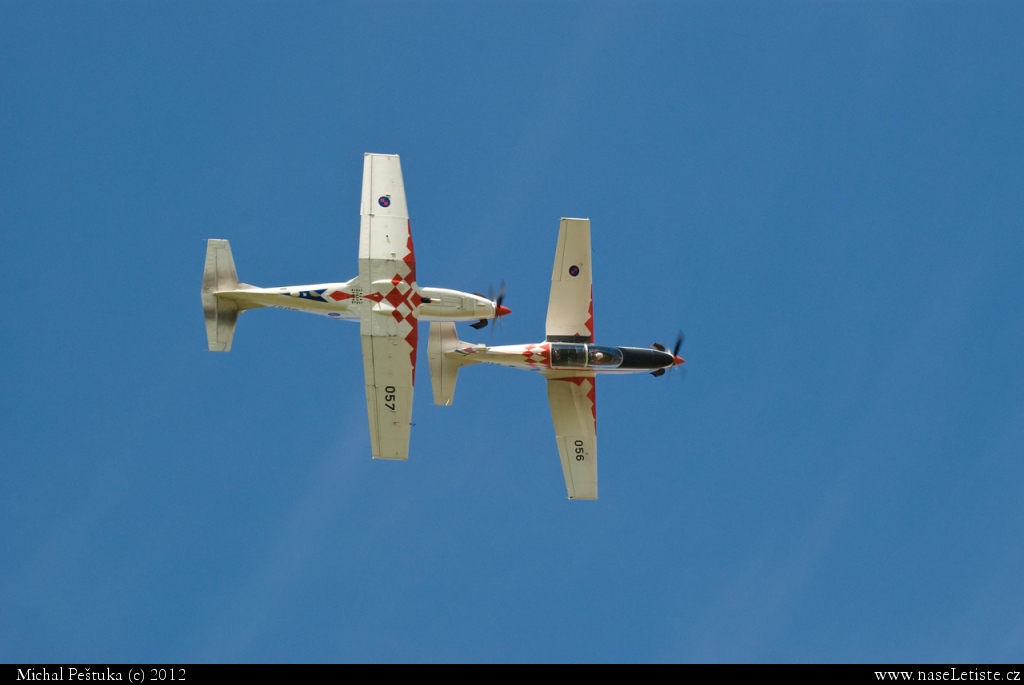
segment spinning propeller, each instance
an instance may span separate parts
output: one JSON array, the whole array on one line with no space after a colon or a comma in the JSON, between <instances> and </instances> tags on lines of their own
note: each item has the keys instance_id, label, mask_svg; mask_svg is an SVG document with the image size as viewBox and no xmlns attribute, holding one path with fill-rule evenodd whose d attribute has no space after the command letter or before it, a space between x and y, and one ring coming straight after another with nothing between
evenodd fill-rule
<instances>
[{"instance_id":1,"label":"spinning propeller","mask_svg":"<svg viewBox=\"0 0 1024 685\"><path fill-rule=\"evenodd\" d=\"M679 357L679 352L685 339L685 335L680 330L671 353L674 359L674 366L683 365L685 360ZM663 352L667 352L667 348L659 343L655 343L651 346L657 350ZM665 368L655 370L651 375L657 377L665 374Z\"/></svg>"},{"instance_id":2,"label":"spinning propeller","mask_svg":"<svg viewBox=\"0 0 1024 685\"><path fill-rule=\"evenodd\" d=\"M493 286L490 287L487 298L494 303L495 315L491 322L512 312L510 309L502 305L505 296L506 288L506 283L502 281L496 300L494 296ZM475 329L482 329L488 325L488 319L482 319L477 322L469 325ZM479 296L484 297L479 293L473 293Z\"/></svg>"}]
</instances>

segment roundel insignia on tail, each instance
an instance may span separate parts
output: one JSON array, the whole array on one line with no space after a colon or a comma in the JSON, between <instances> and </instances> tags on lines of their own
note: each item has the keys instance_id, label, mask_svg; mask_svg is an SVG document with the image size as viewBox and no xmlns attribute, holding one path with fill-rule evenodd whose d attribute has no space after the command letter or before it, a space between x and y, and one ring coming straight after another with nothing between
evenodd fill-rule
<instances>
[{"instance_id":1,"label":"roundel insignia on tail","mask_svg":"<svg viewBox=\"0 0 1024 685\"><path fill-rule=\"evenodd\" d=\"M579 272L580 271L578 266L574 265L572 265L569 269L569 274L574 277L578 276Z\"/></svg>"},{"instance_id":2,"label":"roundel insignia on tail","mask_svg":"<svg viewBox=\"0 0 1024 685\"><path fill-rule=\"evenodd\" d=\"M391 202L388 196L381 196L378 200L379 205L385 208L389 206Z\"/></svg>"}]
</instances>

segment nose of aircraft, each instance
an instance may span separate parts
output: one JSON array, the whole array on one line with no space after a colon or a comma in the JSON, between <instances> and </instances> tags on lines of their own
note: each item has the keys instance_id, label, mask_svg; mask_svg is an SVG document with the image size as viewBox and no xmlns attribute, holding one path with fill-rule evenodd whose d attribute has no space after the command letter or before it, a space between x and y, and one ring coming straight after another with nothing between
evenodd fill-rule
<instances>
[{"instance_id":1,"label":"nose of aircraft","mask_svg":"<svg viewBox=\"0 0 1024 685\"><path fill-rule=\"evenodd\" d=\"M674 365L679 365L684 364L685 360L677 355L674 355Z\"/></svg>"},{"instance_id":2,"label":"nose of aircraft","mask_svg":"<svg viewBox=\"0 0 1024 685\"><path fill-rule=\"evenodd\" d=\"M496 311L496 316L501 317L511 313L511 309L507 307L502 305L498 305Z\"/></svg>"}]
</instances>

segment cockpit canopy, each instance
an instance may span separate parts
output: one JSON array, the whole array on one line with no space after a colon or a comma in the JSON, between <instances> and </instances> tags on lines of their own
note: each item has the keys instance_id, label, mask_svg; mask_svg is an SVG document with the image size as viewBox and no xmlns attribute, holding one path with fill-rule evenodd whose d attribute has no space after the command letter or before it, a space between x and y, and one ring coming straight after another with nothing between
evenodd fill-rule
<instances>
[{"instance_id":1,"label":"cockpit canopy","mask_svg":"<svg viewBox=\"0 0 1024 685\"><path fill-rule=\"evenodd\" d=\"M609 368L619 367L623 360L622 352L616 347L563 343L551 343L551 368L584 368L589 366Z\"/></svg>"}]
</instances>

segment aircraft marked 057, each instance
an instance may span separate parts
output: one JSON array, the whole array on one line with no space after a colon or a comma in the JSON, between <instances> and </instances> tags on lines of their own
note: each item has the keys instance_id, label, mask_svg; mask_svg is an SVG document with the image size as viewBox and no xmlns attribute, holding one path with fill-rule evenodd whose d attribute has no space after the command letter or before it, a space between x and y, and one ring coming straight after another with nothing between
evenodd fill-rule
<instances>
[{"instance_id":1,"label":"aircraft marked 057","mask_svg":"<svg viewBox=\"0 0 1024 685\"><path fill-rule=\"evenodd\" d=\"M230 351L238 315L250 309L273 306L359 322L372 454L374 458L408 459L419 320L438 321L477 321L476 326L511 312L507 307L482 296L449 289L420 287L416 280L416 264L400 161L397 155L364 154L358 260L359 275L346 282L272 288L261 288L239 282L228 240L209 239L203 278L202 299L210 351Z\"/></svg>"}]
</instances>

